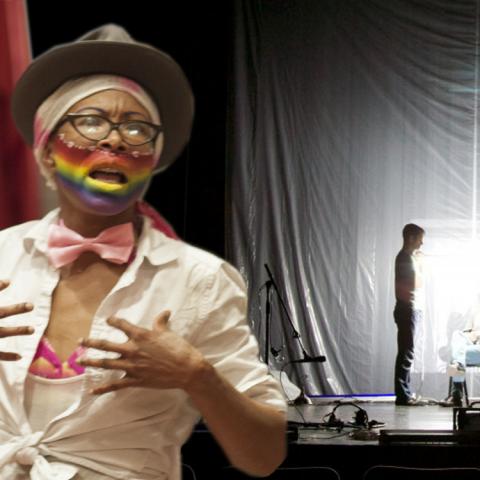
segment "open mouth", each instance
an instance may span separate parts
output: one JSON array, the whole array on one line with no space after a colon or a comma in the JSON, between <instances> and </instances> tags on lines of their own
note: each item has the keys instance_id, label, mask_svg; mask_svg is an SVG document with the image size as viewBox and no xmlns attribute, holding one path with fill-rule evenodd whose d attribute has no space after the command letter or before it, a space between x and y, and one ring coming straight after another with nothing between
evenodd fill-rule
<instances>
[{"instance_id":1,"label":"open mouth","mask_svg":"<svg viewBox=\"0 0 480 480\"><path fill-rule=\"evenodd\" d=\"M96 180L108 183L117 184L127 184L128 180L127 176L119 170L112 168L104 167L100 167L102 168L95 169L89 172L88 176Z\"/></svg>"}]
</instances>

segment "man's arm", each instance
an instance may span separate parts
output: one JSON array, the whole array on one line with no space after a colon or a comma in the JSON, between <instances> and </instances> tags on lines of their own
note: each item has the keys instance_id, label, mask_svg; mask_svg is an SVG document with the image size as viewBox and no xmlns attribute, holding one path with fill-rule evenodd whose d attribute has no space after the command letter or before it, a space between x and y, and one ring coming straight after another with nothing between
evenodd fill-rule
<instances>
[{"instance_id":1,"label":"man's arm","mask_svg":"<svg viewBox=\"0 0 480 480\"><path fill-rule=\"evenodd\" d=\"M396 299L408 304L412 303L414 299L414 293L416 285L416 276L413 262L410 256L398 254L395 264L395 291Z\"/></svg>"}]
</instances>

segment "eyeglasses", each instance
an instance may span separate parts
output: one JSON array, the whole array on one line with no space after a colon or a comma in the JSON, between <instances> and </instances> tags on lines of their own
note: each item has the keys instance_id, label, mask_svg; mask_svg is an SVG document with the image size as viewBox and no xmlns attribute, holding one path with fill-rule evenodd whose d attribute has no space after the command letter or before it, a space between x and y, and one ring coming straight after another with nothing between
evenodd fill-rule
<instances>
[{"instance_id":1,"label":"eyeglasses","mask_svg":"<svg viewBox=\"0 0 480 480\"><path fill-rule=\"evenodd\" d=\"M162 126L139 120L132 120L116 123L102 116L93 114L75 114L71 113L66 115L61 121L60 125L65 122L69 122L80 135L89 140L95 141L99 141L108 137L113 129L116 129L123 140L128 144L132 146L139 146L154 141L163 130Z\"/></svg>"}]
</instances>

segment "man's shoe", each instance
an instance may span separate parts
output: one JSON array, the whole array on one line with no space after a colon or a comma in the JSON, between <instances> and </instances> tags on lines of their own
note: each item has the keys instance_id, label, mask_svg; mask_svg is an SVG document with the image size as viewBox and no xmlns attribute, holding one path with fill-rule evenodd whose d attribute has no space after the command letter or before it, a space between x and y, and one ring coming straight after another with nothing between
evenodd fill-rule
<instances>
[{"instance_id":1,"label":"man's shoe","mask_svg":"<svg viewBox=\"0 0 480 480\"><path fill-rule=\"evenodd\" d=\"M289 404L294 405L303 405L307 404L308 405L312 405L313 401L304 394L302 393Z\"/></svg>"},{"instance_id":2,"label":"man's shoe","mask_svg":"<svg viewBox=\"0 0 480 480\"><path fill-rule=\"evenodd\" d=\"M461 398L460 400L453 397L453 395L439 402L439 406L446 407L460 407L462 406L462 402Z\"/></svg>"},{"instance_id":3,"label":"man's shoe","mask_svg":"<svg viewBox=\"0 0 480 480\"><path fill-rule=\"evenodd\" d=\"M399 399L396 400L395 403L398 406L424 406L428 405L428 402L419 398L411 397L405 400Z\"/></svg>"},{"instance_id":4,"label":"man's shoe","mask_svg":"<svg viewBox=\"0 0 480 480\"><path fill-rule=\"evenodd\" d=\"M444 400L439 402L439 405L443 407L462 407L463 403L463 397L460 391L456 390L453 390L451 395L447 398Z\"/></svg>"}]
</instances>

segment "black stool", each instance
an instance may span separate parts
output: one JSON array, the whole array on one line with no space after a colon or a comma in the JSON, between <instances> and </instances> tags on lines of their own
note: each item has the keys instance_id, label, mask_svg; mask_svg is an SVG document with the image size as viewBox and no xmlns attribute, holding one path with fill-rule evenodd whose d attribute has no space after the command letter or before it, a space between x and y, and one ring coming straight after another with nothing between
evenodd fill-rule
<instances>
[{"instance_id":1,"label":"black stool","mask_svg":"<svg viewBox=\"0 0 480 480\"><path fill-rule=\"evenodd\" d=\"M466 404L468 407L469 403L468 393L466 379L465 377L462 383L461 381L462 389L462 393L465 399ZM452 396L453 384L453 378L449 376L449 385L447 398L451 397Z\"/></svg>"}]
</instances>

